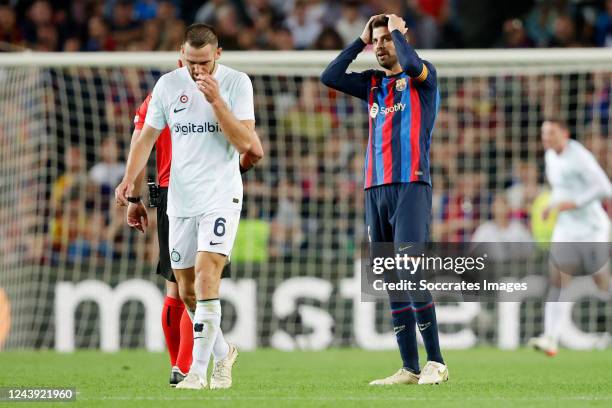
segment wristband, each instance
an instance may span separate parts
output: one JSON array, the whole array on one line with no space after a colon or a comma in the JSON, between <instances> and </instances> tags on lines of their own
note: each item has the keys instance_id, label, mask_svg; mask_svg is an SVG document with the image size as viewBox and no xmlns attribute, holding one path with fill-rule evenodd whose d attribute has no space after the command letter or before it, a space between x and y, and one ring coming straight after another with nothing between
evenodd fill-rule
<instances>
[{"instance_id":1,"label":"wristband","mask_svg":"<svg viewBox=\"0 0 612 408\"><path fill-rule=\"evenodd\" d=\"M141 201L141 197L137 196L139 197L127 197L127 201L130 203L139 203Z\"/></svg>"}]
</instances>

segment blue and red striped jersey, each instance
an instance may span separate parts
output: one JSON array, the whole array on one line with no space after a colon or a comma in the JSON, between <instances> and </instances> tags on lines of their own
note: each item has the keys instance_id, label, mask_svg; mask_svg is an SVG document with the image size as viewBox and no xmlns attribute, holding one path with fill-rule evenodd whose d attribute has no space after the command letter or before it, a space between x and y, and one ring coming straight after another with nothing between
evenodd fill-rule
<instances>
[{"instance_id":1,"label":"blue and red striped jersey","mask_svg":"<svg viewBox=\"0 0 612 408\"><path fill-rule=\"evenodd\" d=\"M429 156L431 137L439 105L440 98L435 78L429 78L423 83L411 78L405 71L389 77L378 71L371 71L368 100L369 120L369 135L365 160L365 188L394 183L425 182L431 185ZM430 68L430 76L435 76L435 70L433 75Z\"/></svg>"}]
</instances>

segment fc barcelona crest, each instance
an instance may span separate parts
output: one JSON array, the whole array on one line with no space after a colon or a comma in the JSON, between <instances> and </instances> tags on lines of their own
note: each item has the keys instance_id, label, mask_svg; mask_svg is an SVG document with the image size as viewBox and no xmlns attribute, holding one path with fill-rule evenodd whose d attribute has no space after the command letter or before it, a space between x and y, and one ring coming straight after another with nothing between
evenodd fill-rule
<instances>
[{"instance_id":1,"label":"fc barcelona crest","mask_svg":"<svg viewBox=\"0 0 612 408\"><path fill-rule=\"evenodd\" d=\"M396 91L401 91L405 90L407 86L407 82L406 78L400 78L402 79L398 79L395 84Z\"/></svg>"}]
</instances>

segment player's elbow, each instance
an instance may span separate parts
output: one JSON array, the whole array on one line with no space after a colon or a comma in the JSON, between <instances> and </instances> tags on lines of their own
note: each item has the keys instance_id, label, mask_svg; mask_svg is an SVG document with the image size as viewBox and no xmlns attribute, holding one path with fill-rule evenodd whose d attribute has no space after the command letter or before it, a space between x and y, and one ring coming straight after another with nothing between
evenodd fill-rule
<instances>
[{"instance_id":1,"label":"player's elbow","mask_svg":"<svg viewBox=\"0 0 612 408\"><path fill-rule=\"evenodd\" d=\"M336 83L334 76L331 71L330 67L327 67L323 72L320 77L321 82L326 86L331 87L329 88L334 88Z\"/></svg>"}]
</instances>

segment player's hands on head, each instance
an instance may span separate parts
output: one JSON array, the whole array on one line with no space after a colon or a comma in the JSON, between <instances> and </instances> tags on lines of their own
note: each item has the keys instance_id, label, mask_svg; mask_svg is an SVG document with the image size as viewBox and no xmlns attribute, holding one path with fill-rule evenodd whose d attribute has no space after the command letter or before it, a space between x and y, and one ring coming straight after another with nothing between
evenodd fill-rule
<instances>
[{"instance_id":1,"label":"player's hands on head","mask_svg":"<svg viewBox=\"0 0 612 408\"><path fill-rule=\"evenodd\" d=\"M398 29L402 35L405 35L407 31L406 23L403 18L400 17L394 14L389 14L385 16L388 18L388 28L389 32L391 32L396 29Z\"/></svg>"},{"instance_id":2,"label":"player's hands on head","mask_svg":"<svg viewBox=\"0 0 612 408\"><path fill-rule=\"evenodd\" d=\"M217 80L211 75L206 74L201 76L196 80L196 84L198 88L204 95L206 99L210 104L214 104L222 100L219 91L219 86Z\"/></svg>"},{"instance_id":3,"label":"player's hands on head","mask_svg":"<svg viewBox=\"0 0 612 408\"><path fill-rule=\"evenodd\" d=\"M127 223L129 227L135 228L143 233L144 233L148 225L148 216L146 208L142 202L136 203L129 203L127 210Z\"/></svg>"},{"instance_id":4,"label":"player's hands on head","mask_svg":"<svg viewBox=\"0 0 612 408\"><path fill-rule=\"evenodd\" d=\"M115 190L115 194L116 204L119 206L125 206L128 204L127 197L131 195L135 188L134 184L126 180L122 180Z\"/></svg>"},{"instance_id":5,"label":"player's hands on head","mask_svg":"<svg viewBox=\"0 0 612 408\"><path fill-rule=\"evenodd\" d=\"M382 15L383 14L378 14L380 15L375 15L371 17L370 18L366 24L364 29L361 35L360 36L361 40L366 44L371 44L372 40L371 35L371 25L373 20L378 17Z\"/></svg>"}]
</instances>

